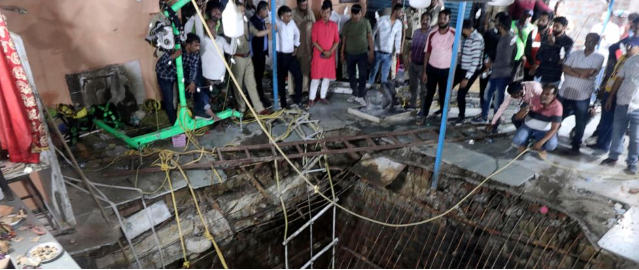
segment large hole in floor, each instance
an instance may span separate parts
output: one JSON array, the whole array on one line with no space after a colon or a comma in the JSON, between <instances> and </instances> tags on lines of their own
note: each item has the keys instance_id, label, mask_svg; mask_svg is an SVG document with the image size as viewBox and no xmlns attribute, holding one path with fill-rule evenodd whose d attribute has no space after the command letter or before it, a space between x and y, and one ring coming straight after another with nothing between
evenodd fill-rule
<instances>
[{"instance_id":1,"label":"large hole in floor","mask_svg":"<svg viewBox=\"0 0 639 270\"><path fill-rule=\"evenodd\" d=\"M378 225L338 210L335 224L336 236L339 240L334 250L330 249L313 262L313 268L430 268L611 268L623 266L623 262L615 256L595 247L590 243L580 221L556 209L547 207L531 199L511 193L505 189L484 187L444 217L420 225L400 228ZM390 186L382 187L371 184L349 171L345 171L334 178L340 205L369 218L393 224L401 224L427 220L452 207L471 191L476 185L462 178L444 174L441 178L436 193L429 192L431 171L420 167L408 165ZM304 230L288 244L286 255L282 244L285 231L289 236L327 205L326 201L314 196L309 190L309 200L292 207L287 205L289 226L285 229L283 215L278 215L269 222L242 233L227 248L227 261L232 268L285 268L300 268L333 240L333 213L331 209L314 222L311 234L310 227ZM210 256L194 267L221 267L215 256Z\"/></svg>"}]
</instances>

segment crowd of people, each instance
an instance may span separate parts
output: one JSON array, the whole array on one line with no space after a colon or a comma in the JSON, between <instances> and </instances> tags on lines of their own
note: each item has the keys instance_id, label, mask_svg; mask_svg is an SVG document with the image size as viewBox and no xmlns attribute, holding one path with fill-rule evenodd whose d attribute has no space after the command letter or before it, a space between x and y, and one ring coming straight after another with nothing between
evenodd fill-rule
<instances>
[{"instance_id":1,"label":"crowd of people","mask_svg":"<svg viewBox=\"0 0 639 270\"><path fill-rule=\"evenodd\" d=\"M594 156L609 155L601 164L614 165L623 151L623 138L629 129L630 141L626 172L636 175L639 152L639 62L639 14L630 14L627 32L611 22L595 25L586 38L583 49L573 50L574 41L567 33L569 22L566 17L554 15L547 7L541 9L516 8L490 16L482 23L475 20L465 20L456 29L451 26L451 11L444 8L442 1L432 1L429 7L419 10L403 6L400 1L394 0L389 8L382 10L372 26L363 7L357 4L351 6L349 20L338 24L331 0L321 4L321 20L316 20L307 0L297 0L297 7L280 6L277 10L275 26L270 24L268 3L263 0L255 6L235 0L237 7L245 15L244 36L234 38L226 37L221 23L222 3L210 0L205 7L205 23L195 16L186 23L185 29L194 29L187 37L185 51L167 52L158 59L156 70L164 107L171 121L175 121L176 111L172 104L173 86L176 82L174 59L182 55L184 59L186 89L195 99L195 116L202 118L218 118L213 112L207 90L215 88L225 92L225 68L213 44L223 50L239 83L239 89L232 84L236 110L246 112L246 105L238 92L247 92L251 104L259 114L271 114L271 103L262 86L268 54L277 54L278 93L281 107L306 109L318 103L330 104L327 94L330 82L337 79L337 69L340 63L345 64L352 95L347 101L365 106L364 93L376 82L387 83L400 74L400 65L407 68L410 96L406 109L417 109L419 100L422 105L417 115L422 120L442 114L448 77L452 75L459 109L455 124L466 124L466 98L471 87L479 79L481 113L468 121L474 124L487 124L487 132L496 132L505 111L514 102L519 104L519 110L511 119L517 130L512 141L523 151L530 147L543 159L557 147L557 133L564 119L574 114L576 124L571 136L571 155L580 155L586 127L597 110L594 104L601 104L601 117L595 135L597 140L587 146L597 149ZM459 52L453 52L456 31L462 31L463 38ZM453 53L460 53L454 75L449 74ZM436 93L440 109L431 115L430 110ZM203 31L203 24L207 24L215 38L211 40ZM273 37L276 41L276 48L270 48ZM489 119L492 106L494 115ZM272 26L276 34L272 37Z\"/></svg>"}]
</instances>

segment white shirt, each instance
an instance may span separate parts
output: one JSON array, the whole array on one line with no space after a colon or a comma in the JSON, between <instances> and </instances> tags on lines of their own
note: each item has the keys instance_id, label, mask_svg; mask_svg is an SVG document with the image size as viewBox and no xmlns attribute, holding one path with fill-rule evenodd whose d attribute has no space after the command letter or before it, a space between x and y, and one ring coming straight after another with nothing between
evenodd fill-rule
<instances>
[{"instance_id":1,"label":"white shirt","mask_svg":"<svg viewBox=\"0 0 639 270\"><path fill-rule=\"evenodd\" d=\"M293 53L295 48L296 47L300 46L300 33L298 28L293 20L292 20L287 24L282 21L278 19L276 23L276 27L277 44L276 48L277 52L286 53Z\"/></svg>"},{"instance_id":2,"label":"white shirt","mask_svg":"<svg viewBox=\"0 0 639 270\"><path fill-rule=\"evenodd\" d=\"M208 80L223 81L226 73L226 69L223 63L223 60L220 56L213 42L204 31L204 28L201 20L196 16L189 19L185 25L185 30L190 31L195 24L195 32L200 38L201 47L200 51L203 77ZM224 37L219 35L215 37L215 42L222 53L233 54L235 51L237 42L236 42L234 37L229 44L227 43Z\"/></svg>"},{"instance_id":3,"label":"white shirt","mask_svg":"<svg viewBox=\"0 0 639 270\"><path fill-rule=\"evenodd\" d=\"M617 93L617 101L616 101L618 105L629 105L628 112L639 110L639 56L633 56L628 59L620 69L617 75L619 78L623 78L623 81Z\"/></svg>"},{"instance_id":4,"label":"white shirt","mask_svg":"<svg viewBox=\"0 0 639 270\"><path fill-rule=\"evenodd\" d=\"M393 53L393 48L397 52L399 52L401 44L402 30L402 21L397 18L392 26L391 25L390 16L383 16L379 18L373 31L373 36L375 40L375 51L380 51L386 53Z\"/></svg>"},{"instance_id":5,"label":"white shirt","mask_svg":"<svg viewBox=\"0 0 639 270\"><path fill-rule=\"evenodd\" d=\"M603 27L603 23L598 23L592 27L590 33L595 33L601 35L602 38L600 44L600 48L607 48L611 45L621 40L621 31L619 27L614 23L609 21L606 26L605 32L602 34Z\"/></svg>"}]
</instances>

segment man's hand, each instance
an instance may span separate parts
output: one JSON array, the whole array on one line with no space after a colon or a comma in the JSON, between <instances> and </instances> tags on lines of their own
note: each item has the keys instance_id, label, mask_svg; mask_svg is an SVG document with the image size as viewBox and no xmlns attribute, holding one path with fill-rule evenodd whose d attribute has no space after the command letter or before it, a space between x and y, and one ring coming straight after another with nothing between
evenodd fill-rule
<instances>
[{"instance_id":1,"label":"man's hand","mask_svg":"<svg viewBox=\"0 0 639 270\"><path fill-rule=\"evenodd\" d=\"M608 111L612 110L612 98L609 98L606 102L604 108L604 109Z\"/></svg>"},{"instance_id":2,"label":"man's hand","mask_svg":"<svg viewBox=\"0 0 639 270\"><path fill-rule=\"evenodd\" d=\"M428 77L426 72L423 72L422 75L422 83L428 82L427 81Z\"/></svg>"},{"instance_id":3,"label":"man's hand","mask_svg":"<svg viewBox=\"0 0 639 270\"><path fill-rule=\"evenodd\" d=\"M345 60L345 56L343 52L340 54L340 58L341 62L344 62L342 63L347 62Z\"/></svg>"},{"instance_id":4,"label":"man's hand","mask_svg":"<svg viewBox=\"0 0 639 270\"><path fill-rule=\"evenodd\" d=\"M485 63L485 68L486 68L485 70L487 71L491 69L492 67L492 63L493 62L489 61Z\"/></svg>"},{"instance_id":5,"label":"man's hand","mask_svg":"<svg viewBox=\"0 0 639 270\"><path fill-rule=\"evenodd\" d=\"M460 84L460 88L466 88L468 84L469 80L467 79L463 79Z\"/></svg>"},{"instance_id":6,"label":"man's hand","mask_svg":"<svg viewBox=\"0 0 639 270\"><path fill-rule=\"evenodd\" d=\"M529 75L533 76L534 75L535 75L537 70L539 66L535 64L529 71Z\"/></svg>"},{"instance_id":7,"label":"man's hand","mask_svg":"<svg viewBox=\"0 0 639 270\"><path fill-rule=\"evenodd\" d=\"M553 34L549 34L551 35L548 35L548 42L551 44L549 45L554 45L555 41L555 36Z\"/></svg>"},{"instance_id":8,"label":"man's hand","mask_svg":"<svg viewBox=\"0 0 639 270\"><path fill-rule=\"evenodd\" d=\"M178 50L176 50L171 56L172 59L175 59L182 55L182 50L180 49Z\"/></svg>"},{"instance_id":9,"label":"man's hand","mask_svg":"<svg viewBox=\"0 0 639 270\"><path fill-rule=\"evenodd\" d=\"M488 133L492 133L494 126L491 124L490 124L485 127L485 131Z\"/></svg>"},{"instance_id":10,"label":"man's hand","mask_svg":"<svg viewBox=\"0 0 639 270\"><path fill-rule=\"evenodd\" d=\"M520 111L515 114L515 119L520 120L524 119L525 118L529 111L529 107L525 106L520 109Z\"/></svg>"},{"instance_id":11,"label":"man's hand","mask_svg":"<svg viewBox=\"0 0 639 270\"><path fill-rule=\"evenodd\" d=\"M536 143L532 145L532 149L536 151L540 151L542 148L544 144L540 141L536 142Z\"/></svg>"},{"instance_id":12,"label":"man's hand","mask_svg":"<svg viewBox=\"0 0 639 270\"><path fill-rule=\"evenodd\" d=\"M369 63L373 63L374 61L374 54L373 52L369 52L368 58L369 62Z\"/></svg>"},{"instance_id":13,"label":"man's hand","mask_svg":"<svg viewBox=\"0 0 639 270\"><path fill-rule=\"evenodd\" d=\"M591 116L595 116L597 112L596 108L595 106L591 106L588 111L589 112Z\"/></svg>"},{"instance_id":14,"label":"man's hand","mask_svg":"<svg viewBox=\"0 0 639 270\"><path fill-rule=\"evenodd\" d=\"M295 47L293 52L292 55L292 56L296 56L298 49L299 48Z\"/></svg>"},{"instance_id":15,"label":"man's hand","mask_svg":"<svg viewBox=\"0 0 639 270\"><path fill-rule=\"evenodd\" d=\"M192 94L195 93L196 87L195 83L190 83L187 87L187 91Z\"/></svg>"},{"instance_id":16,"label":"man's hand","mask_svg":"<svg viewBox=\"0 0 639 270\"><path fill-rule=\"evenodd\" d=\"M266 23L265 26L266 29L264 30L269 30L269 32L272 28L271 24L270 23Z\"/></svg>"}]
</instances>

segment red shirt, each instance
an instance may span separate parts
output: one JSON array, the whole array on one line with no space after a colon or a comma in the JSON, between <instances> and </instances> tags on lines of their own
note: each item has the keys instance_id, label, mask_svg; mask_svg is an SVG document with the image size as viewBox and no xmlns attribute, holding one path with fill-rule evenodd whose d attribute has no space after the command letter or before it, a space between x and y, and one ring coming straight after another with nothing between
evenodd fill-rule
<instances>
[{"instance_id":1,"label":"red shirt","mask_svg":"<svg viewBox=\"0 0 639 270\"><path fill-rule=\"evenodd\" d=\"M515 0L515 1L509 8L508 12L512 17L513 20L518 20L523 12L523 11L527 9L530 10L535 11L535 6L538 5L537 8L541 10L544 10L550 12L552 11L543 1L539 0Z\"/></svg>"}]
</instances>

